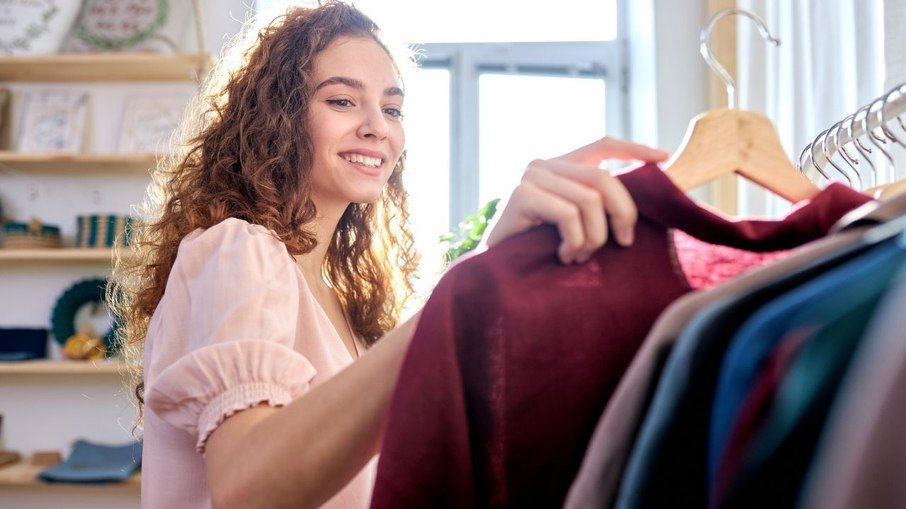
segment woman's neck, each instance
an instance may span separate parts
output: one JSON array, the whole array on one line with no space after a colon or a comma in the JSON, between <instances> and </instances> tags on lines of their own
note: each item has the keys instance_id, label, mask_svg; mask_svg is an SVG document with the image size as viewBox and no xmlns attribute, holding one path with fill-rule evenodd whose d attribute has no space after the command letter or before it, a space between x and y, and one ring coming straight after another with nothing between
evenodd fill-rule
<instances>
[{"instance_id":1,"label":"woman's neck","mask_svg":"<svg viewBox=\"0 0 906 509\"><path fill-rule=\"evenodd\" d=\"M318 213L313 226L316 239L316 243L312 251L295 257L298 264L310 286L316 284L324 284L322 272L328 249L334 236L340 219L348 206L348 204L344 206L339 205L331 207L316 203Z\"/></svg>"}]
</instances>

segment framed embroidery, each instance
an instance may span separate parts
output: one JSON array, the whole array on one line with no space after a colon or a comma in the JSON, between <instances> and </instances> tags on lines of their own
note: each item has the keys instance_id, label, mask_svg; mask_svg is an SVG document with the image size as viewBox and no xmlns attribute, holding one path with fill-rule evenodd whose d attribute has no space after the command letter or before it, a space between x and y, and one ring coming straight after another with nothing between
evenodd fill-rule
<instances>
[{"instance_id":1,"label":"framed embroidery","mask_svg":"<svg viewBox=\"0 0 906 509\"><path fill-rule=\"evenodd\" d=\"M178 127L187 103L186 98L167 96L156 96L142 95L127 98L124 104L118 149L122 153L144 153L167 154L173 151L171 135Z\"/></svg>"},{"instance_id":2,"label":"framed embroidery","mask_svg":"<svg viewBox=\"0 0 906 509\"><path fill-rule=\"evenodd\" d=\"M10 55L54 53L58 51L78 12L80 4L80 0L0 0L0 54Z\"/></svg>"},{"instance_id":3,"label":"framed embroidery","mask_svg":"<svg viewBox=\"0 0 906 509\"><path fill-rule=\"evenodd\" d=\"M24 152L79 152L82 147L88 107L88 93L62 90L31 90L22 93L22 127L19 138L18 150Z\"/></svg>"},{"instance_id":4,"label":"framed embroidery","mask_svg":"<svg viewBox=\"0 0 906 509\"><path fill-rule=\"evenodd\" d=\"M177 51L191 15L191 2L184 0L84 0L82 10L66 46L66 51L83 52L106 51L136 51L169 52Z\"/></svg>"}]
</instances>

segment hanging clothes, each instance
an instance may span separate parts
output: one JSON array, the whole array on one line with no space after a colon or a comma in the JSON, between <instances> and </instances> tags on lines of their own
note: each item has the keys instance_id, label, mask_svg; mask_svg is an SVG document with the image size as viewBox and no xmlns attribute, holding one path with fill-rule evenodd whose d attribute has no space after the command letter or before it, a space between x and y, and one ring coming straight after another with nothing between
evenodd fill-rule
<instances>
[{"instance_id":1,"label":"hanging clothes","mask_svg":"<svg viewBox=\"0 0 906 509\"><path fill-rule=\"evenodd\" d=\"M818 331L823 324L818 318L806 315L801 324L793 320L799 309L816 303L825 304L818 297L840 296L840 291L855 280L843 276L853 272L859 276L872 273L872 281L881 284L900 266L899 253L883 252L887 264L877 269L860 256L828 274L835 286L820 277L794 288L792 293L781 298L776 294L767 301L750 297L740 302L721 303L703 311L683 334L668 362L629 462L616 508L663 507L667 502L689 508L708 506L707 479L705 474L708 424L718 374L724 365L724 350L743 334L749 334L755 344L770 350L768 338L783 337L789 327L804 326L801 330ZM805 415L820 388L822 396L831 393L828 377L839 372L840 364L825 363L814 373L801 377L815 385L807 389L795 384L793 390L799 389L807 392L787 397L786 415L776 416L758 445L753 464L745 465L744 486L758 485L763 490L741 489L747 496L734 496L728 506L759 507L788 507L795 501L796 473L805 468L801 465L809 456L809 423L820 418L820 401L813 413ZM764 318L757 314L739 330L739 323L766 304ZM776 454L782 445L793 448L783 454ZM834 359L845 359L846 347ZM800 431L798 438L789 438L793 430ZM774 465L774 470L759 468L768 463ZM771 478L772 484L765 488L764 478ZM858 297L853 290L847 290L848 295ZM843 341L851 350L853 341ZM773 458L786 458L777 464ZM819 307L815 314L824 316ZM866 290L876 290L875 286L868 286ZM819 343L827 347L834 342ZM879 255L873 251L868 256Z\"/></svg>"},{"instance_id":2,"label":"hanging clothes","mask_svg":"<svg viewBox=\"0 0 906 509\"><path fill-rule=\"evenodd\" d=\"M888 242L779 298L749 318L731 343L721 368L711 414L710 463L713 479L720 474L712 507L763 507L767 503L773 507L791 507L795 504L803 473L807 468L833 396L874 310L903 264L906 253L895 241ZM791 350L789 366L774 376L763 369L767 356L778 350ZM724 447L731 424L736 429L747 429L748 433L738 432ZM717 462L721 456L738 458L733 467ZM756 383L760 372L774 383ZM752 409L744 413L738 411L739 407ZM792 343L795 348L783 348Z\"/></svg>"},{"instance_id":3,"label":"hanging clothes","mask_svg":"<svg viewBox=\"0 0 906 509\"><path fill-rule=\"evenodd\" d=\"M610 242L585 264L563 266L555 258L559 239L554 227L536 227L452 268L439 283L425 307L402 368L388 416L372 507L455 507L562 506L602 409L657 316L672 302L692 289L676 260L670 229L680 229L704 242L757 251L789 249L820 237L845 213L870 199L842 185L833 184L781 221L732 221L700 207L678 190L656 165L649 164L619 176L638 205L640 215L634 246L624 249Z\"/></svg>"},{"instance_id":4,"label":"hanging clothes","mask_svg":"<svg viewBox=\"0 0 906 509\"><path fill-rule=\"evenodd\" d=\"M805 509L846 509L906 507L906 496L902 484L906 471L906 442L902 437L902 426L906 419L906 400L903 396L906 385L906 347L903 312L906 307L906 274L900 274L891 291L879 308L864 337L865 343L853 360L853 364L845 377L842 390L835 403L819 445L814 465L809 474L800 506ZM901 236L900 243L906 243Z\"/></svg>"},{"instance_id":5,"label":"hanging clothes","mask_svg":"<svg viewBox=\"0 0 906 509\"><path fill-rule=\"evenodd\" d=\"M612 507L627 461L664 364L680 334L696 314L712 303L747 293L772 283L791 285L826 266L831 261L838 258L845 249L852 249L853 253L865 246L863 238L865 230L872 226L886 222L906 212L906 196L882 203L872 202L848 214L841 221L840 231L795 250L787 258L742 275L708 291L689 294L672 304L658 319L620 383L599 421L580 470L570 490L566 505L570 509L583 509L589 507ZM782 278L796 278L784 284Z\"/></svg>"},{"instance_id":6,"label":"hanging clothes","mask_svg":"<svg viewBox=\"0 0 906 509\"><path fill-rule=\"evenodd\" d=\"M661 315L620 384L599 422L580 471L570 491L566 506L571 509L590 507L613 507L628 457L636 444L636 438L667 359L680 334L694 317L709 305L733 297L738 298L757 290L770 292L770 285L775 285L775 289L793 288L849 258L870 249L882 228L895 229L906 211L906 196L898 196L882 202L873 202L854 211L841 220L836 233L793 252L785 259L750 272L707 291L687 295L672 305ZM704 472L703 461L696 462L692 458L684 466L684 474L696 483L696 472ZM745 316L739 315L735 321L740 322Z\"/></svg>"}]
</instances>

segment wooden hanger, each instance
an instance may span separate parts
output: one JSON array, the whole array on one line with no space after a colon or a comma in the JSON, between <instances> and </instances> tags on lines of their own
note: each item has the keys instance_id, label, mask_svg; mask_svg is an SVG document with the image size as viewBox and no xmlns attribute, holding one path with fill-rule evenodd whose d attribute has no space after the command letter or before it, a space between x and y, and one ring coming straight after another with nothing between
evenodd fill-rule
<instances>
[{"instance_id":1,"label":"wooden hanger","mask_svg":"<svg viewBox=\"0 0 906 509\"><path fill-rule=\"evenodd\" d=\"M755 21L762 36L776 45L780 42L769 34L762 18L742 9L726 9L715 14L701 34L701 52L707 63L723 79L727 86L729 107L710 111L696 117L691 121L680 149L666 165L666 173L680 189L687 191L727 174L734 172L770 191L792 202L810 198L818 193L819 189L792 164L784 151L772 122L766 116L736 108L736 88L733 80L726 71L714 58L710 48L710 32L716 22L723 17L732 14L745 15Z\"/></svg>"}]
</instances>

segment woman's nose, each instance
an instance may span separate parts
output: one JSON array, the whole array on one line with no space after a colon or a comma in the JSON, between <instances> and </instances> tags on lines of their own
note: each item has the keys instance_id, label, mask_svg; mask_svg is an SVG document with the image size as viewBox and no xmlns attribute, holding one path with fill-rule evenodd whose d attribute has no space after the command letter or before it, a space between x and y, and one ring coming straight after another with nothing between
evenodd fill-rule
<instances>
[{"instance_id":1,"label":"woman's nose","mask_svg":"<svg viewBox=\"0 0 906 509\"><path fill-rule=\"evenodd\" d=\"M358 136L362 138L375 138L379 140L383 140L387 138L389 131L388 121L384 117L384 112L379 108L374 111L370 108L363 116L362 121L358 129Z\"/></svg>"}]
</instances>

